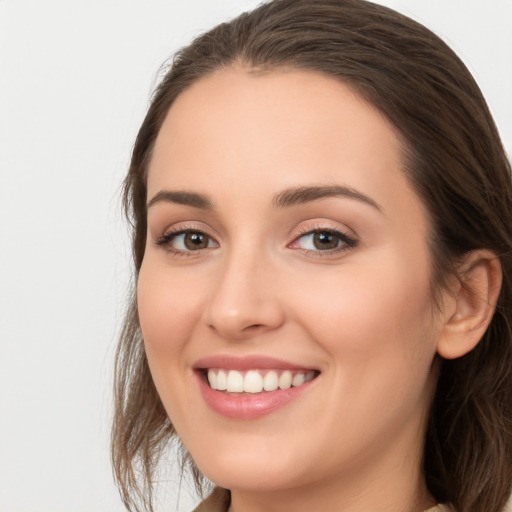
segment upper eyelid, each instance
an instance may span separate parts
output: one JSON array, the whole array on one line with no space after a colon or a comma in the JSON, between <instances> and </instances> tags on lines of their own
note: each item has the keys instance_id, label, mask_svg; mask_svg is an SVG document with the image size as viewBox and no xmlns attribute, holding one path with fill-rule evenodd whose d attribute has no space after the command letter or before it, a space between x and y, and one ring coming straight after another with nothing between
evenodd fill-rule
<instances>
[{"instance_id":1,"label":"upper eyelid","mask_svg":"<svg viewBox=\"0 0 512 512\"><path fill-rule=\"evenodd\" d=\"M294 239L295 239L302 235L325 230L326 231L336 232L350 238L358 240L360 235L352 228L335 221L325 219L323 220L314 220L309 223L309 221L301 224L295 231Z\"/></svg>"},{"instance_id":2,"label":"upper eyelid","mask_svg":"<svg viewBox=\"0 0 512 512\"><path fill-rule=\"evenodd\" d=\"M316 232L322 231L326 231L339 234L352 240L359 241L359 236L354 229L345 226L334 220L322 219L301 222L290 231L287 236L288 240L287 245L292 243L300 237ZM191 232L199 232L209 237L217 243L223 238L220 233L209 225L201 221L179 221L159 231L159 235L155 236L156 240L174 235L176 236L182 233Z\"/></svg>"},{"instance_id":3,"label":"upper eyelid","mask_svg":"<svg viewBox=\"0 0 512 512\"><path fill-rule=\"evenodd\" d=\"M343 241L349 245L354 246L359 242L358 238L349 234L345 231L340 229L332 228L327 228L323 227L325 228L310 229L299 234L292 240L291 244L292 244L305 237L310 236L316 233L320 233L324 232L332 234L339 237Z\"/></svg>"},{"instance_id":4,"label":"upper eyelid","mask_svg":"<svg viewBox=\"0 0 512 512\"><path fill-rule=\"evenodd\" d=\"M179 236L188 233L200 233L204 235L214 242L215 245L219 246L218 237L210 232L213 230L200 221L180 221L164 227L166 229L151 230L153 243L157 246L163 246L168 245ZM175 252L190 253L194 253L195 250L184 251L177 248ZM205 249L197 249L197 251L201 251Z\"/></svg>"},{"instance_id":5,"label":"upper eyelid","mask_svg":"<svg viewBox=\"0 0 512 512\"><path fill-rule=\"evenodd\" d=\"M215 237L203 229L189 228L179 228L177 229L173 229L164 231L160 238L172 238L189 233L198 233L206 236L210 239L218 243Z\"/></svg>"},{"instance_id":6,"label":"upper eyelid","mask_svg":"<svg viewBox=\"0 0 512 512\"><path fill-rule=\"evenodd\" d=\"M175 223L167 227L161 232L161 236L165 236L175 234L177 235L181 233L188 232L198 232L207 235L211 238L215 239L219 236L216 231L207 225L202 222L198 221L184 221Z\"/></svg>"}]
</instances>

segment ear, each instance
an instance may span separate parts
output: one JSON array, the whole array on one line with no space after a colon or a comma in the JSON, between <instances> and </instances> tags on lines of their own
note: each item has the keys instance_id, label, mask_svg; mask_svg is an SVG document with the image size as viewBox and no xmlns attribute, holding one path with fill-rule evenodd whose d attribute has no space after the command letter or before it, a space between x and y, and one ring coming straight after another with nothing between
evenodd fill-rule
<instances>
[{"instance_id":1,"label":"ear","mask_svg":"<svg viewBox=\"0 0 512 512\"><path fill-rule=\"evenodd\" d=\"M466 257L461 267L455 288L445 294L445 312L446 316L438 342L437 349L438 354L447 359L459 358L474 349L483 336L493 316L501 287L502 279L502 273L500 261L493 252L486 250L474 250Z\"/></svg>"}]
</instances>

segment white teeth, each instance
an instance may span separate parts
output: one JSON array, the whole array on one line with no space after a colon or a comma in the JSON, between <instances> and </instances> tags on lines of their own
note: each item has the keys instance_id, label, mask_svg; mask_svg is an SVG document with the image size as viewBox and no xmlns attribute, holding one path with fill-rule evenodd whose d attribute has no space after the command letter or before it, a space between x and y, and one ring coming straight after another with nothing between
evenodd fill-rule
<instances>
[{"instance_id":1,"label":"white teeth","mask_svg":"<svg viewBox=\"0 0 512 512\"><path fill-rule=\"evenodd\" d=\"M239 372L234 370L230 370L227 376L227 392L243 392L244 384L244 379L243 375Z\"/></svg>"},{"instance_id":2,"label":"white teeth","mask_svg":"<svg viewBox=\"0 0 512 512\"><path fill-rule=\"evenodd\" d=\"M215 390L231 392L232 393L260 393L263 391L274 391L278 389L285 390L299 386L311 380L316 376L314 371L292 373L289 369L284 371L279 375L279 371L273 370L249 370L243 373L236 370L210 369L207 372L207 378L211 388Z\"/></svg>"},{"instance_id":3,"label":"white teeth","mask_svg":"<svg viewBox=\"0 0 512 512\"><path fill-rule=\"evenodd\" d=\"M217 374L216 385L216 389L219 390L227 390L227 375L225 371L223 370L219 370Z\"/></svg>"},{"instance_id":4,"label":"white teeth","mask_svg":"<svg viewBox=\"0 0 512 512\"><path fill-rule=\"evenodd\" d=\"M278 377L277 372L273 371L270 371L264 376L263 381L263 389L266 391L272 391L277 390L279 386L278 383Z\"/></svg>"},{"instance_id":5,"label":"white teeth","mask_svg":"<svg viewBox=\"0 0 512 512\"><path fill-rule=\"evenodd\" d=\"M209 383L211 388L215 390L217 389L217 377L214 371L215 370L209 369L207 375Z\"/></svg>"},{"instance_id":6,"label":"white teeth","mask_svg":"<svg viewBox=\"0 0 512 512\"><path fill-rule=\"evenodd\" d=\"M247 372L244 379L243 384L243 391L250 393L260 393L263 389L263 379L257 371L252 370Z\"/></svg>"},{"instance_id":7,"label":"white teeth","mask_svg":"<svg viewBox=\"0 0 512 512\"><path fill-rule=\"evenodd\" d=\"M301 385L304 384L305 380L305 374L303 373L299 373L295 375L292 380L292 386L296 387Z\"/></svg>"},{"instance_id":8,"label":"white teeth","mask_svg":"<svg viewBox=\"0 0 512 512\"><path fill-rule=\"evenodd\" d=\"M292 373L287 370L283 372L279 378L278 384L280 389L285 390L290 388L292 384Z\"/></svg>"}]
</instances>

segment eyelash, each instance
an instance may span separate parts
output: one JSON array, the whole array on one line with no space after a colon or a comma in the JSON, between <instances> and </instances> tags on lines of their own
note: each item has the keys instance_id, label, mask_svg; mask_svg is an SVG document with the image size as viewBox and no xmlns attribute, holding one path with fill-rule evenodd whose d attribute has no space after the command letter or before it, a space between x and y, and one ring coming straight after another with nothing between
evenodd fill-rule
<instances>
[{"instance_id":1,"label":"eyelash","mask_svg":"<svg viewBox=\"0 0 512 512\"><path fill-rule=\"evenodd\" d=\"M341 246L330 249L321 250L319 249L302 249L307 256L320 257L331 255L338 254L356 247L359 244L357 240L339 229L329 227L317 226L313 227L309 226L300 229L298 234L290 245L294 245L301 239L307 236L313 236L317 234L328 234L337 237Z\"/></svg>"},{"instance_id":2,"label":"eyelash","mask_svg":"<svg viewBox=\"0 0 512 512\"><path fill-rule=\"evenodd\" d=\"M181 257L187 257L197 255L201 251L210 247L202 248L204 249L188 250L177 249L172 246L172 242L181 235L194 234L201 235L207 238L209 242L213 240L213 238L203 231L199 229L194 229L193 227L187 228L183 228L179 227L163 234L155 242L157 246L161 246L166 248L166 250L174 256Z\"/></svg>"},{"instance_id":3,"label":"eyelash","mask_svg":"<svg viewBox=\"0 0 512 512\"><path fill-rule=\"evenodd\" d=\"M156 240L155 244L166 248L166 250L174 256L181 257L188 257L193 256L206 249L213 248L209 246L211 241L217 244L211 236L199 229L196 229L192 228L181 228L165 233ZM307 236L313 236L316 234L327 234L337 237L342 246L324 250L318 249L302 249L298 248L294 250L301 250L307 256L321 257L341 253L357 246L358 241L341 230L329 227L316 226L312 228L309 226L300 229L298 234L288 246L292 248L298 241ZM187 250L177 249L172 246L172 242L181 235L194 234L205 236L208 240L208 246L204 248L194 250L194 249Z\"/></svg>"}]
</instances>

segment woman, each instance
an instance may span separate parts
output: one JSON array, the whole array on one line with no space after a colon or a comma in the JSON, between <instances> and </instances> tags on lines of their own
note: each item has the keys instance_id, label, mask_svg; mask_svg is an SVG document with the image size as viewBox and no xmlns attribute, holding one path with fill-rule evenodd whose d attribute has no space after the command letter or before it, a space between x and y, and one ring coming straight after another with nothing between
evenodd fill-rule
<instances>
[{"instance_id":1,"label":"woman","mask_svg":"<svg viewBox=\"0 0 512 512\"><path fill-rule=\"evenodd\" d=\"M421 511L454 508L461 512L498 512L505 506L512 481L511 371L512 207L510 167L484 99L466 68L447 46L424 27L386 8L358 0L274 0L206 33L180 52L159 86L137 138L125 187L125 204L134 227L133 246L137 285L118 348L116 372L116 409L113 433L113 463L124 501L131 510L150 510L155 466L169 441L179 435L199 485L203 474L219 487L197 510L241 512L267 510Z\"/></svg>"}]
</instances>

